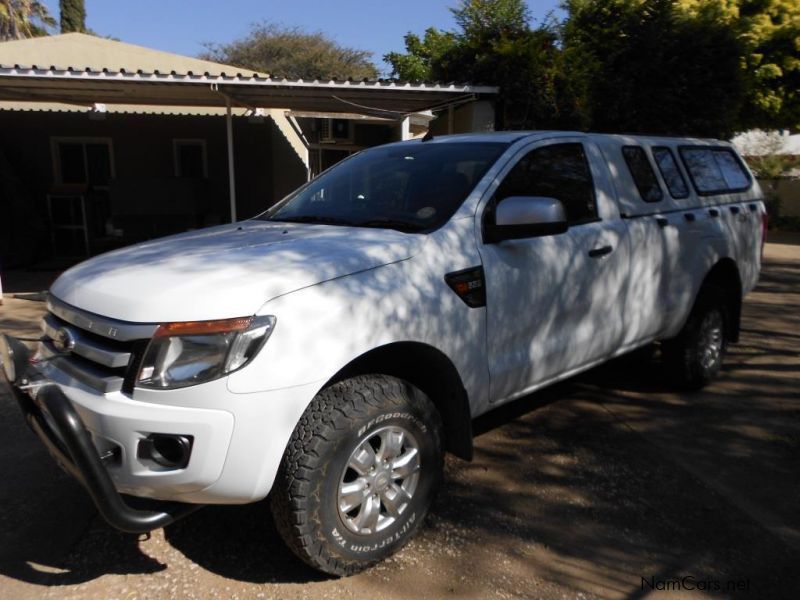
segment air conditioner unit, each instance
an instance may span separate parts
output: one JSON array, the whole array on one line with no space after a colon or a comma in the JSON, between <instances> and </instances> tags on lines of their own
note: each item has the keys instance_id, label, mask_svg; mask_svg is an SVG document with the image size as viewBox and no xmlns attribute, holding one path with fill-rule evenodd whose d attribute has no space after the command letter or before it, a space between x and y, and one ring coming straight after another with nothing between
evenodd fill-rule
<instances>
[{"instance_id":1,"label":"air conditioner unit","mask_svg":"<svg viewBox=\"0 0 800 600\"><path fill-rule=\"evenodd\" d=\"M317 121L320 143L346 143L352 141L352 123L346 119L322 118Z\"/></svg>"}]
</instances>

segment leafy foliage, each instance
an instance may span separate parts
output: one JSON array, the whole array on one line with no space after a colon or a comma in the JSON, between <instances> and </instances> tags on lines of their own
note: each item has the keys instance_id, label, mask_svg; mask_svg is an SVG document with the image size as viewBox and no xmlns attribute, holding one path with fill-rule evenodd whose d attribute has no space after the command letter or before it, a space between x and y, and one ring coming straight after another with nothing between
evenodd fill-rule
<instances>
[{"instance_id":1,"label":"leafy foliage","mask_svg":"<svg viewBox=\"0 0 800 600\"><path fill-rule=\"evenodd\" d=\"M504 128L549 127L725 137L749 128L794 128L800 126L800 3L796 0L564 0L565 21L532 27L526 5L520 0L462 0L452 11L457 28L453 31L427 30L422 38L410 32L405 38L406 52L385 55L394 75L407 80L463 80L500 86L498 106L499 124Z\"/></svg>"},{"instance_id":2,"label":"leafy foliage","mask_svg":"<svg viewBox=\"0 0 800 600\"><path fill-rule=\"evenodd\" d=\"M86 32L86 24L85 26L86 14L84 0L60 0L59 6L60 8L60 27L61 33L78 32Z\"/></svg>"},{"instance_id":3,"label":"leafy foliage","mask_svg":"<svg viewBox=\"0 0 800 600\"><path fill-rule=\"evenodd\" d=\"M743 150L743 154L747 155L747 162L758 178L774 180L785 176L800 166L800 157L787 153L783 136L776 131L762 132L751 132L749 142Z\"/></svg>"},{"instance_id":4,"label":"leafy foliage","mask_svg":"<svg viewBox=\"0 0 800 600\"><path fill-rule=\"evenodd\" d=\"M564 126L572 121L571 109L565 110L565 81L560 74L560 55L557 30L548 24L531 30L527 6L520 0L463 0L458 7L451 9L458 29L452 33L429 28L422 39L410 32L405 38L406 53L388 53L383 59L391 65L393 75L406 80L469 81L473 83L501 86L501 94L497 109L501 121L506 128L527 128Z\"/></svg>"},{"instance_id":5,"label":"leafy foliage","mask_svg":"<svg viewBox=\"0 0 800 600\"><path fill-rule=\"evenodd\" d=\"M29 38L47 35L49 29L55 26L55 21L43 2L36 0L0 0L0 41Z\"/></svg>"},{"instance_id":6,"label":"leafy foliage","mask_svg":"<svg viewBox=\"0 0 800 600\"><path fill-rule=\"evenodd\" d=\"M594 130L697 135L727 137L735 131L745 94L745 88L740 66L742 44L732 29L706 12L692 16L678 9L674 0L569 0L564 4L570 14L563 27L565 66L584 100L585 118Z\"/></svg>"},{"instance_id":7,"label":"leafy foliage","mask_svg":"<svg viewBox=\"0 0 800 600\"><path fill-rule=\"evenodd\" d=\"M679 6L689 15L704 18L710 18L730 28L742 44L741 65L747 87L747 92L741 115L741 129L769 126L776 129L797 127L800 123L800 3L796 0L678 0Z\"/></svg>"},{"instance_id":8,"label":"leafy foliage","mask_svg":"<svg viewBox=\"0 0 800 600\"><path fill-rule=\"evenodd\" d=\"M426 30L423 38L409 32L404 38L406 53L393 52L384 56L384 60L392 65L393 75L407 81L428 81L433 80L433 66L439 67L449 53L455 50L459 43L455 34L448 32L444 32L432 27Z\"/></svg>"},{"instance_id":9,"label":"leafy foliage","mask_svg":"<svg viewBox=\"0 0 800 600\"><path fill-rule=\"evenodd\" d=\"M523 2L515 0L468 0L462 2L460 6L450 9L458 26L462 31L465 38L475 41L490 38L523 34L529 28L530 14L528 7Z\"/></svg>"},{"instance_id":10,"label":"leafy foliage","mask_svg":"<svg viewBox=\"0 0 800 600\"><path fill-rule=\"evenodd\" d=\"M225 63L278 76L307 79L349 78L360 79L377 77L378 71L370 59L370 52L342 46L330 39L320 32L308 32L296 27L285 27L270 23L254 24L248 36L227 44L206 44L207 51L201 58Z\"/></svg>"}]
</instances>

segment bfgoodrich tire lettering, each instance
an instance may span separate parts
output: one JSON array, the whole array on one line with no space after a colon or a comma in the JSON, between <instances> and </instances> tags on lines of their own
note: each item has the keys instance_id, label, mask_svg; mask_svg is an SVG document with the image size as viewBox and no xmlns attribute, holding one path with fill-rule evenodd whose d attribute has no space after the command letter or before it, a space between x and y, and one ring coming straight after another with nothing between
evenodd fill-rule
<instances>
[{"instance_id":1,"label":"bfgoodrich tire lettering","mask_svg":"<svg viewBox=\"0 0 800 600\"><path fill-rule=\"evenodd\" d=\"M362 570L393 554L411 538L424 519L440 480L442 471L441 420L431 401L419 390L405 381L382 375L369 375L341 381L323 390L311 403L298 424L287 448L271 497L271 506L277 528L289 548L309 565L333 575L349 575ZM362 502L355 492L363 492Z\"/></svg>"}]
</instances>

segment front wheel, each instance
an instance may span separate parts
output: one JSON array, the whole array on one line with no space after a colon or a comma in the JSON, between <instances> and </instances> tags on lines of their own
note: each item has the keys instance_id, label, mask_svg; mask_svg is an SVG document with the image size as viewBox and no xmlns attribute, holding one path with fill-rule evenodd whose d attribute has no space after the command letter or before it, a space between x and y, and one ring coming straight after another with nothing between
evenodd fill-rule
<instances>
[{"instance_id":1,"label":"front wheel","mask_svg":"<svg viewBox=\"0 0 800 600\"><path fill-rule=\"evenodd\" d=\"M687 389L699 389L709 383L720 372L728 343L728 313L723 292L715 287L710 287L702 291L683 329L676 338L662 342L662 357L672 380Z\"/></svg>"},{"instance_id":2,"label":"front wheel","mask_svg":"<svg viewBox=\"0 0 800 600\"><path fill-rule=\"evenodd\" d=\"M277 528L289 548L309 565L330 574L347 575L361 571L396 552L410 539L423 521L442 476L441 420L435 407L422 392L405 381L383 375L357 376L337 383L319 393L306 410L290 440L271 497L271 506Z\"/></svg>"}]
</instances>

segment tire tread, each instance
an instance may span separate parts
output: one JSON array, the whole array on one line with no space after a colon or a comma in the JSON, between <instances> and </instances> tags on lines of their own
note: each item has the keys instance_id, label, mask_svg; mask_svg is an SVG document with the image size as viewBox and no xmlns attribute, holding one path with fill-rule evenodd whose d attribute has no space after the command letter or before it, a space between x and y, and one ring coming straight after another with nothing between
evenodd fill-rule
<instances>
[{"instance_id":1,"label":"tire tread","mask_svg":"<svg viewBox=\"0 0 800 600\"><path fill-rule=\"evenodd\" d=\"M406 406L406 400L416 404L425 416L425 422L433 428L438 438L442 426L439 414L424 394L406 382L393 377L382 375L361 375L334 384L320 392L309 405L298 423L287 447L271 495L271 508L276 527L287 546L307 564L326 573L343 576L354 574L377 563L381 560L347 560L332 554L324 541L313 535L322 525L311 521L309 506L314 476L323 473L327 466L326 457L332 453L337 441L352 432L353 421L366 419L376 410Z\"/></svg>"},{"instance_id":2,"label":"tire tread","mask_svg":"<svg viewBox=\"0 0 800 600\"><path fill-rule=\"evenodd\" d=\"M711 377L703 371L702 367L698 364L696 347L700 324L707 311L713 308L717 308L721 310L723 318L723 355L727 346L727 333L730 316L728 312L723 289L713 285L706 285L700 292L685 325L676 337L662 342L661 349L663 361L669 377L681 388L689 390L701 389L711 381Z\"/></svg>"}]
</instances>

